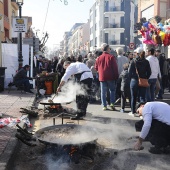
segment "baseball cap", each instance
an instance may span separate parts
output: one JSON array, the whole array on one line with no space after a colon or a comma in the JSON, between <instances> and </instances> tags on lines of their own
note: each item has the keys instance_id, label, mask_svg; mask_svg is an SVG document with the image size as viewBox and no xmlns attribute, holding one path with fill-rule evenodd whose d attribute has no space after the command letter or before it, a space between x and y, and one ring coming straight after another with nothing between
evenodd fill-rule
<instances>
[{"instance_id":1,"label":"baseball cap","mask_svg":"<svg viewBox=\"0 0 170 170\"><path fill-rule=\"evenodd\" d=\"M143 48L139 47L135 49L134 52L139 53L143 52L144 51Z\"/></svg>"}]
</instances>

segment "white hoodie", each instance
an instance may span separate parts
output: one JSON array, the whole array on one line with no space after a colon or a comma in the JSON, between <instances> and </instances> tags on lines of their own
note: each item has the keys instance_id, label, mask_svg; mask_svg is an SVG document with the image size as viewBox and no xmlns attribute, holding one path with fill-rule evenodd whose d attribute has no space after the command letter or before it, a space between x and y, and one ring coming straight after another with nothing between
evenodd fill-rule
<instances>
[{"instance_id":1,"label":"white hoodie","mask_svg":"<svg viewBox=\"0 0 170 170\"><path fill-rule=\"evenodd\" d=\"M158 78L158 74L159 74L159 78L161 78L161 74L160 69L158 58L154 56L151 55L146 58L149 62L151 69L151 77L150 75L149 79L157 79Z\"/></svg>"}]
</instances>

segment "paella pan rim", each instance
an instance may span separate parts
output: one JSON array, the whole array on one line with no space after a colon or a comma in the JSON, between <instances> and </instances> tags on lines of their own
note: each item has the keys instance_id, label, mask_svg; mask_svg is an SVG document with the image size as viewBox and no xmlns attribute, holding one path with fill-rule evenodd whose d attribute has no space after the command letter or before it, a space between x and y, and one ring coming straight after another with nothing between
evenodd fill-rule
<instances>
[{"instance_id":1,"label":"paella pan rim","mask_svg":"<svg viewBox=\"0 0 170 170\"><path fill-rule=\"evenodd\" d=\"M71 145L69 144L74 145L80 145L89 143L93 143L93 142L97 141L97 137L93 134L95 134L95 130L94 128L89 126L85 126L73 124L66 124L62 125L56 125L45 127L36 131L34 135L38 138L39 142L49 145ZM92 138L84 141L78 142L63 142L65 143L57 142L52 142L42 139L41 136L43 132L47 131L62 128L60 129L65 128L71 128L69 127L73 128L74 131L74 128L82 128L84 130L89 130L89 131L92 135L89 137Z\"/></svg>"}]
</instances>

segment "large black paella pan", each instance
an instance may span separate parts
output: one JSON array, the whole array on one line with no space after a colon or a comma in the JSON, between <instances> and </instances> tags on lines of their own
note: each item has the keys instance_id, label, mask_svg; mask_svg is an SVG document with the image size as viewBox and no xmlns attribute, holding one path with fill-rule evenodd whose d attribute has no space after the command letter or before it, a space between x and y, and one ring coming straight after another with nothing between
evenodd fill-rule
<instances>
[{"instance_id":1,"label":"large black paella pan","mask_svg":"<svg viewBox=\"0 0 170 170\"><path fill-rule=\"evenodd\" d=\"M66 124L62 125L58 125L46 127L39 130L35 132L35 136L37 137L39 141L45 144L54 145L78 145L82 144L89 143L93 142L97 140L96 131L94 128L88 126L84 126L72 124Z\"/></svg>"}]
</instances>

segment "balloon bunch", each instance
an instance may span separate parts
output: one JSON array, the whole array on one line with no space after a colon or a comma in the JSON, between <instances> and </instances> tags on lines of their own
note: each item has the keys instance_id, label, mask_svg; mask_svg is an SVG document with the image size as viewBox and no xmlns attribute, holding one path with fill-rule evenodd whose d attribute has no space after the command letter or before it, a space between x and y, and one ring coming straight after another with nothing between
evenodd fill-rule
<instances>
[{"instance_id":1,"label":"balloon bunch","mask_svg":"<svg viewBox=\"0 0 170 170\"><path fill-rule=\"evenodd\" d=\"M155 46L164 44L162 45L166 46L170 45L170 19L166 21L166 23L165 24L161 23L161 19L162 20L159 16L157 16L153 19L155 19L155 22L147 21L146 18L141 18L140 22L135 24L135 29L140 31L141 34L143 38L144 38L143 43L150 45L155 45Z\"/></svg>"}]
</instances>

